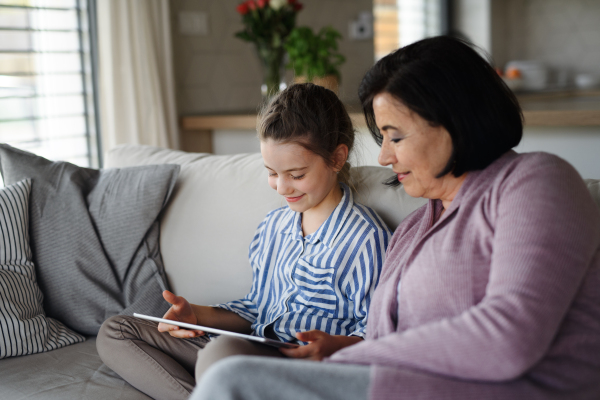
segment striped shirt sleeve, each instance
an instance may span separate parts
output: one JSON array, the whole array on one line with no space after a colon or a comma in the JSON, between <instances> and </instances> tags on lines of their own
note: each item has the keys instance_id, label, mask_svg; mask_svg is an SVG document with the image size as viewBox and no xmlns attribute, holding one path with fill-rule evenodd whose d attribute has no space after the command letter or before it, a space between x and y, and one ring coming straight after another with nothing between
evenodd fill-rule
<instances>
[{"instance_id":1,"label":"striped shirt sleeve","mask_svg":"<svg viewBox=\"0 0 600 400\"><path fill-rule=\"evenodd\" d=\"M347 335L351 336L366 337L366 332L368 312L372 296L377 285L384 260L383 256L387 247L390 236L390 232L386 229L374 229L362 244L359 254L352 267L352 279L349 280L345 289L346 295L353 305L353 315L356 322L355 329Z\"/></svg>"}]
</instances>

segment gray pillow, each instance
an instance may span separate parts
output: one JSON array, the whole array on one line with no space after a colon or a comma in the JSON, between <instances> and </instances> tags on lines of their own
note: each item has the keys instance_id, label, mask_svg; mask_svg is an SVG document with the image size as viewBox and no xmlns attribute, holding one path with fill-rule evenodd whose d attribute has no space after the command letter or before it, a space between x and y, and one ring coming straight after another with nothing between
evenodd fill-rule
<instances>
[{"instance_id":1,"label":"gray pillow","mask_svg":"<svg viewBox=\"0 0 600 400\"><path fill-rule=\"evenodd\" d=\"M44 308L48 317L54 318L80 333L96 335L104 319L117 314L130 315L134 312L161 315L169 308L160 295L167 285L159 247L159 229L158 216L171 195L180 167L169 164L102 170L83 168L64 162L54 162L0 143L0 170L7 185L29 178L33 181L30 203L30 238L39 286L44 294Z\"/></svg>"}]
</instances>

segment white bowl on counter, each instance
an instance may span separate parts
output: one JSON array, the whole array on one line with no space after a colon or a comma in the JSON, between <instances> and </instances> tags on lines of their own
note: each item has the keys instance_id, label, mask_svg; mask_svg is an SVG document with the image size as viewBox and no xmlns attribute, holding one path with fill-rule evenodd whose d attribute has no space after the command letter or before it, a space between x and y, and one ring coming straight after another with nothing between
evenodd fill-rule
<instances>
[{"instance_id":1,"label":"white bowl on counter","mask_svg":"<svg viewBox=\"0 0 600 400\"><path fill-rule=\"evenodd\" d=\"M576 86L580 89L592 89L600 86L600 74L588 73L579 73L574 78L574 82Z\"/></svg>"}]
</instances>

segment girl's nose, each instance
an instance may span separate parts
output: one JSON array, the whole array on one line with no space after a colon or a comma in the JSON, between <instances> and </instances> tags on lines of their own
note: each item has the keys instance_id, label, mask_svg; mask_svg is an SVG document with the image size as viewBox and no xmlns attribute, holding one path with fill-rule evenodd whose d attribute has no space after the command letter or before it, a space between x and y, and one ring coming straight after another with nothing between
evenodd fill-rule
<instances>
[{"instance_id":1,"label":"girl's nose","mask_svg":"<svg viewBox=\"0 0 600 400\"><path fill-rule=\"evenodd\" d=\"M293 192L293 188L288 184L287 180L282 178L278 178L277 183L277 193L283 196L290 194Z\"/></svg>"},{"instance_id":2,"label":"girl's nose","mask_svg":"<svg viewBox=\"0 0 600 400\"><path fill-rule=\"evenodd\" d=\"M385 166L396 163L396 159L395 154L389 143L388 143L384 140L382 144L380 152L378 157L378 161L380 165Z\"/></svg>"}]
</instances>

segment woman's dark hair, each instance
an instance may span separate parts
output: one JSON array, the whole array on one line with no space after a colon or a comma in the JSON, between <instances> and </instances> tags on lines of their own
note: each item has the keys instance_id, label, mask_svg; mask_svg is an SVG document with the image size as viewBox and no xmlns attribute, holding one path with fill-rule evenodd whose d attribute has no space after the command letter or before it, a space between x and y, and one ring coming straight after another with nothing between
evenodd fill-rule
<instances>
[{"instance_id":1,"label":"woman's dark hair","mask_svg":"<svg viewBox=\"0 0 600 400\"><path fill-rule=\"evenodd\" d=\"M344 106L335 93L328 89L309 83L291 85L274 98L260 111L258 119L258 136L261 141L272 140L283 143L295 143L322 157L328 165L334 166L333 153L340 144L346 145L350 154L353 147L355 134L351 120ZM349 175L350 165L348 160L338 174L339 181L349 184Z\"/></svg>"},{"instance_id":2,"label":"woman's dark hair","mask_svg":"<svg viewBox=\"0 0 600 400\"><path fill-rule=\"evenodd\" d=\"M434 126L443 126L451 135L453 150L450 158L438 177L451 173L457 177L468 171L483 169L520 142L522 136L523 120L521 109L516 98L488 62L479 55L467 41L446 36L440 36L422 40L397 50L378 61L366 74L359 87L359 96L369 130L377 143L381 145L383 137L376 126L372 100L379 93L389 93L411 110Z\"/></svg>"}]
</instances>

